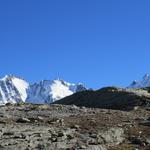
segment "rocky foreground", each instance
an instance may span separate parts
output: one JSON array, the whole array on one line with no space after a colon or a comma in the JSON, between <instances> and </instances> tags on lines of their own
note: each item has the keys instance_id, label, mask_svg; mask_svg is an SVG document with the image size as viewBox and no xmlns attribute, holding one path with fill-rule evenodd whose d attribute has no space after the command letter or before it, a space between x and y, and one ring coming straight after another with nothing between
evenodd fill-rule
<instances>
[{"instance_id":1,"label":"rocky foreground","mask_svg":"<svg viewBox=\"0 0 150 150\"><path fill-rule=\"evenodd\" d=\"M134 110L129 111L113 110L96 108L92 108L78 107L74 105L66 106L54 104L52 105L43 105L21 104L8 104L5 106L0 106L0 149L9 150L75 150L150 150L150 110L142 107L135 107Z\"/></svg>"}]
</instances>

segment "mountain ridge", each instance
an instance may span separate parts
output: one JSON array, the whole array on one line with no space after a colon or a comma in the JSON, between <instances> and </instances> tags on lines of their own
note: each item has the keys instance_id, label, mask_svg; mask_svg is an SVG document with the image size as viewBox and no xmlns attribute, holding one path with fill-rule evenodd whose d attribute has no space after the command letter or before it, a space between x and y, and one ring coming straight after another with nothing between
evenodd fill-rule
<instances>
[{"instance_id":1,"label":"mountain ridge","mask_svg":"<svg viewBox=\"0 0 150 150\"><path fill-rule=\"evenodd\" d=\"M10 74L11 75L7 75L1 79L0 80L0 105L3 105L7 103L15 103L26 102L36 104L49 104L61 99L62 99L73 94L77 92L88 90L82 83L75 84L67 82L61 79L47 80L42 80L38 82L31 84L24 79ZM124 89L138 89L146 87L150 87L150 76L149 74L145 74L141 81L134 81L127 87Z\"/></svg>"},{"instance_id":2,"label":"mountain ridge","mask_svg":"<svg viewBox=\"0 0 150 150\"><path fill-rule=\"evenodd\" d=\"M63 80L58 79L52 80L44 80L31 84L24 80L23 78L17 77L13 75L6 75L4 78L0 79L0 105L3 105L7 103L13 103L24 102L44 104L47 103L51 103L55 101L70 95L74 93L79 91L86 90L86 87L82 84L81 83L75 84L67 82Z\"/></svg>"}]
</instances>

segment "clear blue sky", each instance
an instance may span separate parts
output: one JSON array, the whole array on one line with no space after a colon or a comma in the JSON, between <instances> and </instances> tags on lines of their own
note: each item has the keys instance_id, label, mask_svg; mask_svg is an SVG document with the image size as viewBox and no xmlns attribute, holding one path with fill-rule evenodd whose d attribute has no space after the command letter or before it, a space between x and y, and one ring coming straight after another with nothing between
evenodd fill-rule
<instances>
[{"instance_id":1,"label":"clear blue sky","mask_svg":"<svg viewBox=\"0 0 150 150\"><path fill-rule=\"evenodd\" d=\"M65 0L1 0L0 3L0 76L2 77L6 74L14 74L23 77L30 82L34 82L43 79L52 79L56 77L62 78L70 82L82 82L91 87L98 87L110 85L126 86L134 79L138 79L146 73L150 73L150 8L150 0Z\"/></svg>"}]
</instances>

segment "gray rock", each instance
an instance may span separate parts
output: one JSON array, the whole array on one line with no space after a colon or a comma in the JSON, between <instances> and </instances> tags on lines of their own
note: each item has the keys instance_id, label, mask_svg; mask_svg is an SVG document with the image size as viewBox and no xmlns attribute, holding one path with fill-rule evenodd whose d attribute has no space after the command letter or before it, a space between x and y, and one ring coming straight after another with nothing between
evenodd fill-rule
<instances>
[{"instance_id":1,"label":"gray rock","mask_svg":"<svg viewBox=\"0 0 150 150\"><path fill-rule=\"evenodd\" d=\"M31 121L27 118L19 118L19 120L18 118L16 122L21 123L27 123Z\"/></svg>"},{"instance_id":2,"label":"gray rock","mask_svg":"<svg viewBox=\"0 0 150 150\"><path fill-rule=\"evenodd\" d=\"M91 145L89 146L88 146L86 150L106 150L108 149L104 146L106 145Z\"/></svg>"},{"instance_id":3,"label":"gray rock","mask_svg":"<svg viewBox=\"0 0 150 150\"><path fill-rule=\"evenodd\" d=\"M121 128L111 128L106 131L103 131L99 133L99 135L103 140L106 144L110 146L111 145L116 145L122 143L124 139L124 130Z\"/></svg>"}]
</instances>

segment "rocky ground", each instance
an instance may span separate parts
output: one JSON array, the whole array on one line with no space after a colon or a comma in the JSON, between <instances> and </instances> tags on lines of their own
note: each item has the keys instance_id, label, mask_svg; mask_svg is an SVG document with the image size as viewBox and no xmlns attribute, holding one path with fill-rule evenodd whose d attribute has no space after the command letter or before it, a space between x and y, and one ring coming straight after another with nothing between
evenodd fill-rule
<instances>
[{"instance_id":1,"label":"rocky ground","mask_svg":"<svg viewBox=\"0 0 150 150\"><path fill-rule=\"evenodd\" d=\"M150 110L145 108L135 107L135 109L131 111L126 111L92 108L78 107L74 105L66 106L54 104L52 105L43 105L21 104L8 104L5 106L0 106L0 149L9 150L63 150L150 150Z\"/></svg>"}]
</instances>

